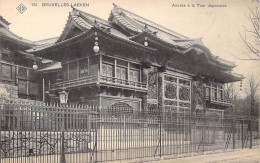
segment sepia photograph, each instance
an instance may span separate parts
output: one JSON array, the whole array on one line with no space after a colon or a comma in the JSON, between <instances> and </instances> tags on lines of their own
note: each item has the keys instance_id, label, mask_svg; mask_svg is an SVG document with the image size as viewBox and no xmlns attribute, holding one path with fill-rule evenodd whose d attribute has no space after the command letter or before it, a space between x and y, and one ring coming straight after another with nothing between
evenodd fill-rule
<instances>
[{"instance_id":1,"label":"sepia photograph","mask_svg":"<svg viewBox=\"0 0 260 163\"><path fill-rule=\"evenodd\" d=\"M260 163L260 0L57 0L0 0L0 163L67 163L110 162L193 163L197 162L206 163Z\"/></svg>"}]
</instances>

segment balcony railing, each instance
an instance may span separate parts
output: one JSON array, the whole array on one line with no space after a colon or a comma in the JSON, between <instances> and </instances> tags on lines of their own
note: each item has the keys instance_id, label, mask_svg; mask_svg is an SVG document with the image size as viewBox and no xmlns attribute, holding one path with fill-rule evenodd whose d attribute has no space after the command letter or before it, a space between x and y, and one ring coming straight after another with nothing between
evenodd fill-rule
<instances>
[{"instance_id":1,"label":"balcony railing","mask_svg":"<svg viewBox=\"0 0 260 163\"><path fill-rule=\"evenodd\" d=\"M126 88L132 90L148 91L147 90L147 84L145 83L133 81L126 80L120 79L113 77L109 77L101 75L96 75L98 76L93 76L76 79L63 82L58 82L54 84L51 85L50 89L53 90L66 89L68 88L79 87L94 84L98 84L107 86L111 87L122 88Z\"/></svg>"},{"instance_id":2,"label":"balcony railing","mask_svg":"<svg viewBox=\"0 0 260 163\"><path fill-rule=\"evenodd\" d=\"M82 78L66 81L62 82L58 82L54 84L51 84L50 86L50 90L57 90L65 88L65 89L68 88L78 87L86 85L93 84L97 83L98 79L97 76L89 76L87 77Z\"/></svg>"},{"instance_id":3,"label":"balcony railing","mask_svg":"<svg viewBox=\"0 0 260 163\"><path fill-rule=\"evenodd\" d=\"M206 101L208 101L212 104L223 105L228 106L232 105L232 102L229 100L222 99L220 98L212 98L211 96L211 98L208 96L206 96Z\"/></svg>"}]
</instances>

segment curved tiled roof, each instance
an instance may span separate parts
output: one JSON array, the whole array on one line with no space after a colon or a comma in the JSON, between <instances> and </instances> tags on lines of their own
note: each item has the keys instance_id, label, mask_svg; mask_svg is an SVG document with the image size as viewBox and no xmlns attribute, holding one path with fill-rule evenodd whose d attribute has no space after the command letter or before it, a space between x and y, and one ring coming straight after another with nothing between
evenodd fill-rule
<instances>
[{"instance_id":1,"label":"curved tiled roof","mask_svg":"<svg viewBox=\"0 0 260 163\"><path fill-rule=\"evenodd\" d=\"M60 37L53 37L55 38L51 38L37 41L34 42L35 46L32 48L26 50L26 52L30 52L28 53L35 51L35 50L44 49L51 46L55 44L55 43L58 39Z\"/></svg>"},{"instance_id":2,"label":"curved tiled roof","mask_svg":"<svg viewBox=\"0 0 260 163\"><path fill-rule=\"evenodd\" d=\"M61 63L62 62L57 62L53 61L51 64L43 68L38 70L38 72L44 72L58 70L62 68Z\"/></svg>"},{"instance_id":3,"label":"curved tiled roof","mask_svg":"<svg viewBox=\"0 0 260 163\"><path fill-rule=\"evenodd\" d=\"M144 27L146 26L149 29L153 31L154 30L155 30L167 33L178 38L187 38L187 37L177 33L171 30L160 25L142 17L124 9L114 4L114 9L112 10L112 14L116 14L117 15L113 15L121 22L124 22L128 27L133 26L133 29L137 28L131 24L134 22L130 22L123 16L126 16L132 20L136 23L139 24ZM136 32L141 32L140 30Z\"/></svg>"},{"instance_id":4,"label":"curved tiled roof","mask_svg":"<svg viewBox=\"0 0 260 163\"><path fill-rule=\"evenodd\" d=\"M126 27L127 29L133 32L141 32L139 29L134 26L121 16L121 13L115 9L113 9L112 12L113 15L119 23Z\"/></svg>"},{"instance_id":5,"label":"curved tiled roof","mask_svg":"<svg viewBox=\"0 0 260 163\"><path fill-rule=\"evenodd\" d=\"M135 14L120 7L116 5L114 5L114 10L113 8L112 13L115 19L116 19L115 23L119 22L122 25L129 30L139 33L135 36L131 37L131 39L132 39L138 35L143 32L149 31L151 33L157 33L153 36L155 37L159 40L180 49L180 51L180 52L185 53L191 49L194 48L200 48L208 53L208 55L213 56L210 50L205 46L201 40L202 39L190 39L187 37L177 33L169 29L155 23L149 20ZM231 69L235 67L235 65L233 62L227 61L223 59L213 57L209 57L212 58L212 63L218 64L227 68L227 69ZM175 49L175 50L179 51L179 50Z\"/></svg>"},{"instance_id":6,"label":"curved tiled roof","mask_svg":"<svg viewBox=\"0 0 260 163\"><path fill-rule=\"evenodd\" d=\"M230 67L234 68L235 67L236 67L235 63L230 61L225 60L218 57L215 57L214 59L217 63Z\"/></svg>"},{"instance_id":7,"label":"curved tiled roof","mask_svg":"<svg viewBox=\"0 0 260 163\"><path fill-rule=\"evenodd\" d=\"M92 15L76 9L74 7L72 13L71 11L68 20L64 29L61 35L58 39L56 43L61 43L67 40L63 40L66 36L66 35L69 31L72 24L76 26L80 26L81 29L82 27L82 33L79 34L81 34L95 27L97 28L95 29L103 29L107 34L119 39L122 39L126 41L135 45L137 45L146 49L153 49L151 48L145 47L144 45L140 44L129 39L129 37L116 28L111 22L107 21ZM45 48L43 47L37 47L32 50L29 51L33 52L40 51ZM53 46L53 45L49 46L46 46L46 48L49 48Z\"/></svg>"},{"instance_id":8,"label":"curved tiled roof","mask_svg":"<svg viewBox=\"0 0 260 163\"><path fill-rule=\"evenodd\" d=\"M31 41L18 36L18 35L15 34L6 28L0 28L0 38L5 39L10 41L15 42L21 45L23 45L27 47L33 47L34 45L35 44Z\"/></svg>"}]
</instances>

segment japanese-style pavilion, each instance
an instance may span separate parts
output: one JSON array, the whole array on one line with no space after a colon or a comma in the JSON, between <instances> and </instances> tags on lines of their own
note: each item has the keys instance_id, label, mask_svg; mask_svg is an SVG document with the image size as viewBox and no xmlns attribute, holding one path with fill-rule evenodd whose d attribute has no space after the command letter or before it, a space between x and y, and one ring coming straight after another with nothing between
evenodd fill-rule
<instances>
[{"instance_id":1,"label":"japanese-style pavilion","mask_svg":"<svg viewBox=\"0 0 260 163\"><path fill-rule=\"evenodd\" d=\"M28 56L32 54L41 60L37 73L42 82L39 90L43 90L39 97L45 101L52 102L58 100L59 91L66 90L69 94L68 99L68 103L79 103L83 104L96 105L101 108L107 108L111 111L132 112L136 110L150 111L157 110L171 111L198 110L204 109L221 114L225 108L232 106L230 98L230 92L226 91L225 84L239 81L243 79L242 75L232 73L232 70L236 65L232 62L227 61L213 55L209 49L202 43L201 39L191 39L139 16L116 5L115 4L107 21L74 8L70 13L65 27L61 35L57 38L39 41L32 46L16 51L22 56Z\"/></svg>"}]
</instances>

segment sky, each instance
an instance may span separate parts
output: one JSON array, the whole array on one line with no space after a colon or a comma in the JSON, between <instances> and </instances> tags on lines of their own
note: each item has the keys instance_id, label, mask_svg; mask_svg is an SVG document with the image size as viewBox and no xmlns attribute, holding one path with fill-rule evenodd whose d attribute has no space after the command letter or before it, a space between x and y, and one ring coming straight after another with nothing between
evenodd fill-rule
<instances>
[{"instance_id":1,"label":"sky","mask_svg":"<svg viewBox=\"0 0 260 163\"><path fill-rule=\"evenodd\" d=\"M237 66L234 70L235 73L243 74L246 78L244 82L252 72L260 81L260 61L243 61L236 58L244 58L248 52L240 37L240 33L243 33L243 26L251 28L247 16L249 12L248 7L255 9L259 4L258 0L73 0L73 3L86 3L89 7L75 7L78 9L107 20L112 9L114 3L123 8L183 35L192 38L202 38L203 43L210 49L213 54L227 60L235 62ZM73 9L70 7L45 7L41 4L52 3L71 3L72 0L0 0L0 15L11 23L10 30L23 38L35 41L59 36L65 26L69 13ZM23 14L19 13L15 8L22 3L28 8ZM226 5L226 7L208 7L209 4L218 5ZM195 7L188 7L188 3L190 6L194 3ZM37 6L32 6L32 3L37 3ZM180 5L186 5L186 7L180 7Z\"/></svg>"}]
</instances>

